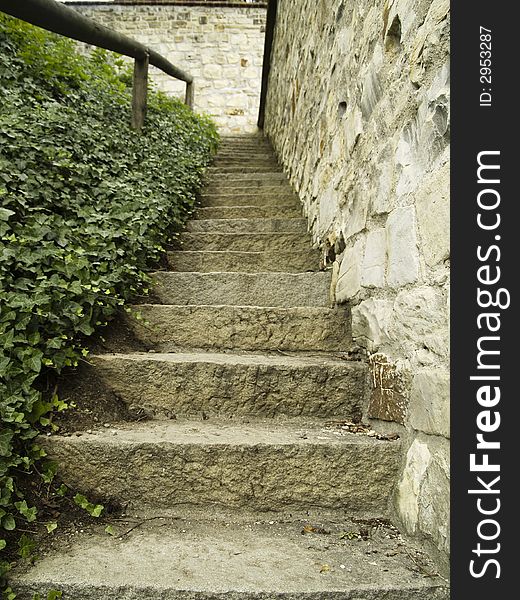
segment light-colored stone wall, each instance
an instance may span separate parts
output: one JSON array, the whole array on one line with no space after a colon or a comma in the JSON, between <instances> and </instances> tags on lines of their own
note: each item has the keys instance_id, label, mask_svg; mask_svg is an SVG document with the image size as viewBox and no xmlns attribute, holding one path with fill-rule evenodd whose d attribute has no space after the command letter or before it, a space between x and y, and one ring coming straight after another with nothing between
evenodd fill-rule
<instances>
[{"instance_id":1,"label":"light-colored stone wall","mask_svg":"<svg viewBox=\"0 0 520 600\"><path fill-rule=\"evenodd\" d=\"M193 75L195 79L195 111L208 114L216 121L221 133L239 132L244 133L256 131L260 92L265 30L266 8L252 4L232 7L209 5L127 5L114 2L102 4L71 4L74 9L104 25L138 40L166 57L170 62ZM163 91L184 98L185 85L151 66L150 72L152 79Z\"/></svg>"},{"instance_id":2,"label":"light-colored stone wall","mask_svg":"<svg viewBox=\"0 0 520 600\"><path fill-rule=\"evenodd\" d=\"M266 132L302 200L315 243L322 248L324 261L334 272L336 300L352 304L354 339L369 355L374 379L369 418L395 422L385 426L399 428L405 443L401 475L393 497L395 512L403 527L433 549L445 567L449 550L449 188L449 0L279 0L266 112Z\"/></svg>"}]
</instances>

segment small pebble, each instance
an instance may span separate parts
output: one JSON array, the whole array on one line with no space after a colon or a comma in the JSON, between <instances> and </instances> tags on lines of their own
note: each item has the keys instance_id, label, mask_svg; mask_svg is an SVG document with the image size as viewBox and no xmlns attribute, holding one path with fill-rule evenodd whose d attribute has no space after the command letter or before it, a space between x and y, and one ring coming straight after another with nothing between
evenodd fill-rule
<instances>
[{"instance_id":1,"label":"small pebble","mask_svg":"<svg viewBox=\"0 0 520 600\"><path fill-rule=\"evenodd\" d=\"M109 428L110 426L110 424L108 423L104 423L104 425L102 425L106 428Z\"/></svg>"},{"instance_id":2,"label":"small pebble","mask_svg":"<svg viewBox=\"0 0 520 600\"><path fill-rule=\"evenodd\" d=\"M347 567L343 564L341 564L340 567L340 569L344 569Z\"/></svg>"}]
</instances>

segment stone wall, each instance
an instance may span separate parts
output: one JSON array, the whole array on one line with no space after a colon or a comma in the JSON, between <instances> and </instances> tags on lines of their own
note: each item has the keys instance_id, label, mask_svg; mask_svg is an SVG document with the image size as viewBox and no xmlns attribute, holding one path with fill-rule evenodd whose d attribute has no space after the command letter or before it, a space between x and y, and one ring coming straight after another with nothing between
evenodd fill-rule
<instances>
[{"instance_id":1,"label":"stone wall","mask_svg":"<svg viewBox=\"0 0 520 600\"><path fill-rule=\"evenodd\" d=\"M117 2L67 2L83 14L106 26L136 39L162 54L177 66L193 75L195 79L195 110L211 115L219 126L221 133L239 132L244 133L256 131L260 92L265 26L266 7L258 3L167 2L135 3ZM150 72L152 79L160 88L168 93L184 98L185 85L151 66Z\"/></svg>"},{"instance_id":2,"label":"stone wall","mask_svg":"<svg viewBox=\"0 0 520 600\"><path fill-rule=\"evenodd\" d=\"M395 513L404 529L422 540L446 567L449 548L449 203L449 0L279 0L266 111L266 132L302 200L315 243L322 248L324 263L333 270L336 300L353 306L353 333L357 344L366 350L372 369L373 389L368 416L391 429L399 429L406 443L400 479L392 498Z\"/></svg>"}]
</instances>

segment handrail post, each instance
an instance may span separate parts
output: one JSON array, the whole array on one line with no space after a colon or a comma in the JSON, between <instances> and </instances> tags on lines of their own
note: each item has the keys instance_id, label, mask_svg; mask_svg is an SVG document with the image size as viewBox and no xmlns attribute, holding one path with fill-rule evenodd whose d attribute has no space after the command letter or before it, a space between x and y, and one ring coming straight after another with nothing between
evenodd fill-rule
<instances>
[{"instance_id":1,"label":"handrail post","mask_svg":"<svg viewBox=\"0 0 520 600\"><path fill-rule=\"evenodd\" d=\"M185 103L189 108L193 109L194 103L194 82L192 81L186 83L186 88Z\"/></svg>"},{"instance_id":2,"label":"handrail post","mask_svg":"<svg viewBox=\"0 0 520 600\"><path fill-rule=\"evenodd\" d=\"M127 36L112 30L90 19L62 3L55 0L0 0L0 11L63 36L134 58L134 76L132 106L132 127L139 131L143 127L146 113L148 66L151 64L171 76L187 83L185 103L192 109L194 104L194 86L192 76L174 65L156 51Z\"/></svg>"},{"instance_id":3,"label":"handrail post","mask_svg":"<svg viewBox=\"0 0 520 600\"><path fill-rule=\"evenodd\" d=\"M149 54L147 53L143 59L135 59L134 66L132 100L132 128L138 131L142 129L145 119L147 104L148 80Z\"/></svg>"}]
</instances>

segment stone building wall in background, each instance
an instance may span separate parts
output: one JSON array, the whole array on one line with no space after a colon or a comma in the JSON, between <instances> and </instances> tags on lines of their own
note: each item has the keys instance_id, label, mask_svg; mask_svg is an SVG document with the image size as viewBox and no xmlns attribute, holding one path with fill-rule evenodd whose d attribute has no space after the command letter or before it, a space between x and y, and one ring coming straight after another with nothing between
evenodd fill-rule
<instances>
[{"instance_id":1,"label":"stone building wall in background","mask_svg":"<svg viewBox=\"0 0 520 600\"><path fill-rule=\"evenodd\" d=\"M315 243L322 248L325 262L333 269L336 299L352 305L354 339L370 356L373 389L368 416L391 429L400 429L404 444L400 480L391 501L400 524L436 553L441 565L446 566L449 547L449 204L449 0L279 0L267 104L265 130L302 200Z\"/></svg>"},{"instance_id":2,"label":"stone building wall in background","mask_svg":"<svg viewBox=\"0 0 520 600\"><path fill-rule=\"evenodd\" d=\"M260 92L265 30L266 9L264 3L226 3L182 2L136 2L67 2L83 14L108 27L134 38L165 56L170 62L193 75L195 79L195 110L210 115L216 122L221 133L246 133L256 131ZM163 91L184 98L185 85L151 66L150 71L152 79Z\"/></svg>"}]
</instances>

